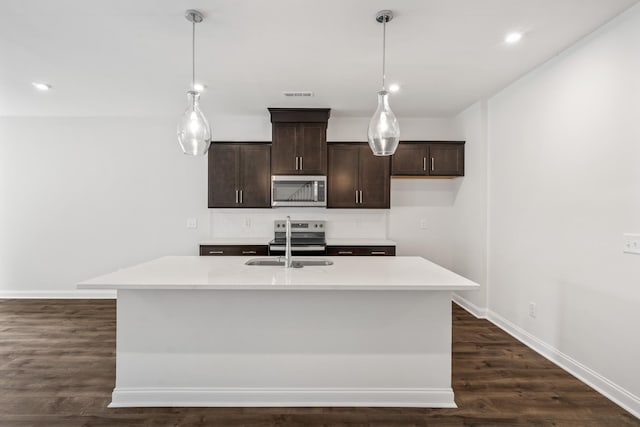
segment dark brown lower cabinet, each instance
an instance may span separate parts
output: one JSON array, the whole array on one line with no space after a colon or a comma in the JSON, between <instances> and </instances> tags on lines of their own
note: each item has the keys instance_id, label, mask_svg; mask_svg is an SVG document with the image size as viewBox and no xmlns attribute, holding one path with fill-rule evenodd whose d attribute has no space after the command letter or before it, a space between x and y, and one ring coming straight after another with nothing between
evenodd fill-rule
<instances>
[{"instance_id":1,"label":"dark brown lower cabinet","mask_svg":"<svg viewBox=\"0 0 640 427\"><path fill-rule=\"evenodd\" d=\"M327 255L330 256L396 256L396 250L395 246L327 246Z\"/></svg>"},{"instance_id":2,"label":"dark brown lower cabinet","mask_svg":"<svg viewBox=\"0 0 640 427\"><path fill-rule=\"evenodd\" d=\"M200 245L200 256L246 256L251 255L268 256L268 245Z\"/></svg>"},{"instance_id":3,"label":"dark brown lower cabinet","mask_svg":"<svg viewBox=\"0 0 640 427\"><path fill-rule=\"evenodd\" d=\"M208 192L208 207L213 208L271 208L270 184L271 174L270 170L271 152L271 144L263 143L241 143L213 142L209 151Z\"/></svg>"},{"instance_id":4,"label":"dark brown lower cabinet","mask_svg":"<svg viewBox=\"0 0 640 427\"><path fill-rule=\"evenodd\" d=\"M374 156L367 143L328 143L327 208L381 208L386 209L390 207L390 157L384 157Z\"/></svg>"}]
</instances>

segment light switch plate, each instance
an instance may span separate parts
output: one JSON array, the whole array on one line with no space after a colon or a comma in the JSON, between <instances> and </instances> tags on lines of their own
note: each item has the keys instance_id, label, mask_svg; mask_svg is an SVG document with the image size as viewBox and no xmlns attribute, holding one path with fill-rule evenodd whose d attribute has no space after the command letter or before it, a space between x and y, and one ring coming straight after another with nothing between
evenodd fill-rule
<instances>
[{"instance_id":1,"label":"light switch plate","mask_svg":"<svg viewBox=\"0 0 640 427\"><path fill-rule=\"evenodd\" d=\"M197 218L187 218L186 226L190 229L194 229L197 228Z\"/></svg>"},{"instance_id":2,"label":"light switch plate","mask_svg":"<svg viewBox=\"0 0 640 427\"><path fill-rule=\"evenodd\" d=\"M640 254L640 234L625 233L624 235L623 252L630 254Z\"/></svg>"}]
</instances>

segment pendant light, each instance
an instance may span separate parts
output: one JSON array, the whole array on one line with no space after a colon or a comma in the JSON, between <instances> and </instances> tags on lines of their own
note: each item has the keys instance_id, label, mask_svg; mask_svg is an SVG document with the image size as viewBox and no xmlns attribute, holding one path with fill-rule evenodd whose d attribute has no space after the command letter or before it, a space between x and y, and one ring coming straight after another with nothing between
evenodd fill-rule
<instances>
[{"instance_id":1,"label":"pendant light","mask_svg":"<svg viewBox=\"0 0 640 427\"><path fill-rule=\"evenodd\" d=\"M205 117L200 108L199 101L200 94L195 89L195 24L202 22L204 18L201 12L191 9L186 11L185 18L192 23L192 81L191 90L187 91L188 102L188 106L179 123L177 129L178 140L184 154L195 156L207 154L211 141L211 129Z\"/></svg>"},{"instance_id":2,"label":"pendant light","mask_svg":"<svg viewBox=\"0 0 640 427\"><path fill-rule=\"evenodd\" d=\"M381 10L376 15L376 21L383 24L382 76L382 88L378 93L378 106L369 124L368 131L368 143L374 155L379 156L388 156L394 154L399 142L400 136L400 130L398 122L395 115L390 109L388 97L389 93L386 89L385 83L386 23L390 21L393 17L392 11L388 10Z\"/></svg>"}]
</instances>

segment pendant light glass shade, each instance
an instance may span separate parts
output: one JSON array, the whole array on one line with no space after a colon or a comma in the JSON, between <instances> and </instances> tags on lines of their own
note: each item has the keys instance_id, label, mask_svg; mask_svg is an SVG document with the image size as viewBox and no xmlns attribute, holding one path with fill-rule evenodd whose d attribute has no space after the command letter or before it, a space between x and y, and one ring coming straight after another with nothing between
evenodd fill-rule
<instances>
[{"instance_id":1,"label":"pendant light glass shade","mask_svg":"<svg viewBox=\"0 0 640 427\"><path fill-rule=\"evenodd\" d=\"M390 109L388 101L389 93L385 90L381 90L378 94L378 106L369 124L368 131L368 139L369 145L374 155L379 156L388 156L394 154L399 142L400 136L400 130L398 122L395 115Z\"/></svg>"},{"instance_id":2,"label":"pendant light glass shade","mask_svg":"<svg viewBox=\"0 0 640 427\"><path fill-rule=\"evenodd\" d=\"M188 106L179 123L177 133L180 146L185 154L194 156L207 154L211 141L211 129L206 119L199 106L199 100L200 94L194 90L187 93L188 99Z\"/></svg>"},{"instance_id":3,"label":"pendant light glass shade","mask_svg":"<svg viewBox=\"0 0 640 427\"><path fill-rule=\"evenodd\" d=\"M178 124L177 131L178 141L185 155L199 156L206 155L209 149L211 142L211 129L203 113L200 108L199 101L200 94L194 90L195 84L195 24L202 22L204 18L201 12L194 10L187 10L185 16L188 21L192 22L192 79L191 90L187 92L188 102L188 106Z\"/></svg>"},{"instance_id":4,"label":"pendant light glass shade","mask_svg":"<svg viewBox=\"0 0 640 427\"><path fill-rule=\"evenodd\" d=\"M376 21L383 24L382 74L382 89L378 93L378 106L369 124L367 136L369 145L374 155L379 156L387 156L395 154L400 138L400 128L396 117L389 105L389 93L385 88L386 25L393 17L393 13L389 10L382 10L377 13L376 17Z\"/></svg>"}]
</instances>

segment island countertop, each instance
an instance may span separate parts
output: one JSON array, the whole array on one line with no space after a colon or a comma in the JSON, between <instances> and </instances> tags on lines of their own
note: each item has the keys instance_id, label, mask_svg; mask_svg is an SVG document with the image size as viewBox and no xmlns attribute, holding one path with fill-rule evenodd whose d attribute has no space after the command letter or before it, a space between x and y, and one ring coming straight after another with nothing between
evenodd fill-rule
<instances>
[{"instance_id":1,"label":"island countertop","mask_svg":"<svg viewBox=\"0 0 640 427\"><path fill-rule=\"evenodd\" d=\"M253 257L166 256L79 283L77 288L90 289L183 290L187 289L248 290L431 290L435 291L456 290L473 290L480 285L421 257L325 257L335 264L328 266L309 266L285 269L281 266L248 266L244 263Z\"/></svg>"}]
</instances>

